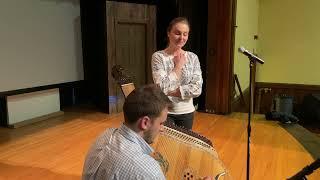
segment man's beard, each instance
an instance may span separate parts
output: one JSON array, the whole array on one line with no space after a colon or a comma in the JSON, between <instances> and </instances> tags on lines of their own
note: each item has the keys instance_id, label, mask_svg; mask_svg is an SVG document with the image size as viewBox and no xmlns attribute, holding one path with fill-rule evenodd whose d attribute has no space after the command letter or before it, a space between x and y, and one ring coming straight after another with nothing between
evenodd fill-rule
<instances>
[{"instance_id":1,"label":"man's beard","mask_svg":"<svg viewBox=\"0 0 320 180\"><path fill-rule=\"evenodd\" d=\"M154 141L154 137L152 133L152 130L149 130L145 132L144 135L143 139L149 144L152 144Z\"/></svg>"}]
</instances>

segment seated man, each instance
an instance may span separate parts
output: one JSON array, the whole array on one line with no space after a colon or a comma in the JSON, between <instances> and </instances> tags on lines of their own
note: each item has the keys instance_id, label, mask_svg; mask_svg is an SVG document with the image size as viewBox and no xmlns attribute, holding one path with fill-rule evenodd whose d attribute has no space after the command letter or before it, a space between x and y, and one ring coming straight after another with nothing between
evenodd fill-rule
<instances>
[{"instance_id":1,"label":"seated man","mask_svg":"<svg viewBox=\"0 0 320 180\"><path fill-rule=\"evenodd\" d=\"M158 162L149 155L154 151L149 144L151 144L157 135L162 131L163 125L167 118L168 109L171 103L167 96L155 85L149 85L133 90L127 97L123 106L124 119L125 121L121 127L116 129L112 128L108 129L100 135L89 151L85 160L83 171L83 180L104 179L117 179L121 180L134 179L146 179L150 180L155 179L165 179L164 175Z\"/></svg>"}]
</instances>

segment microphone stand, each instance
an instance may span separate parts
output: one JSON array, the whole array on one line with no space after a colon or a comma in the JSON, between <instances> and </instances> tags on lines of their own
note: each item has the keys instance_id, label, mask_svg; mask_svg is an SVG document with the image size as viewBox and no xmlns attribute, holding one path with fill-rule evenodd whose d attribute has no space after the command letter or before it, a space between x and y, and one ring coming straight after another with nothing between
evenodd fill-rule
<instances>
[{"instance_id":1,"label":"microphone stand","mask_svg":"<svg viewBox=\"0 0 320 180\"><path fill-rule=\"evenodd\" d=\"M239 51L248 57L250 62L250 73L249 92L250 94L249 101L250 99L248 116L247 137L247 158L246 175L246 179L249 180L250 176L250 145L251 127L251 117L253 113L253 108L254 90L254 84L255 78L254 80L255 73L253 69L255 66L256 62L259 62L260 64L264 64L264 61L255 55L251 53L242 47L241 48L240 46Z\"/></svg>"},{"instance_id":2,"label":"microphone stand","mask_svg":"<svg viewBox=\"0 0 320 180\"><path fill-rule=\"evenodd\" d=\"M255 59L251 57L248 57L250 61L250 65L249 63L250 69L250 74L249 91L250 95L249 100L250 100L249 107L248 118L247 135L247 156L246 179L249 180L250 170L250 145L251 127L251 117L253 113L253 101L254 89L253 85L254 77L254 73L253 69L255 66Z\"/></svg>"},{"instance_id":3,"label":"microphone stand","mask_svg":"<svg viewBox=\"0 0 320 180\"><path fill-rule=\"evenodd\" d=\"M305 167L300 171L296 174L288 179L289 180L307 180L306 175L309 175L310 174L315 170L320 167L320 158L318 158L318 159L314 161L314 162L309 165Z\"/></svg>"}]
</instances>

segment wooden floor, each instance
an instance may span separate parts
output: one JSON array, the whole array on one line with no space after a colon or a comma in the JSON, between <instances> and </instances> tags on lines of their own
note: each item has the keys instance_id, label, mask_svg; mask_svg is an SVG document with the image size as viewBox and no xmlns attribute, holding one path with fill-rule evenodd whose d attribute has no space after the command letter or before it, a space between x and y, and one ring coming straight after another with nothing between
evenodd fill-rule
<instances>
[{"instance_id":1,"label":"wooden floor","mask_svg":"<svg viewBox=\"0 0 320 180\"><path fill-rule=\"evenodd\" d=\"M122 114L113 115L109 115L88 110L67 111L63 116L16 129L0 128L0 179L21 179L25 180L52 179L56 180L71 179L81 179L81 174L85 155L90 145L94 140L105 128L112 127L118 127L122 122ZM314 161L305 149L289 134L275 122L264 120L262 116L255 116L252 122L251 151L251 158L250 179L256 180L267 179L286 179ZM228 116L224 116L201 113L197 113L195 117L194 131L198 132L212 140L219 156L235 180L246 178L246 155L247 133L246 129L247 123L247 118L246 114L235 113ZM320 179L320 169L308 177L310 179Z\"/></svg>"}]
</instances>

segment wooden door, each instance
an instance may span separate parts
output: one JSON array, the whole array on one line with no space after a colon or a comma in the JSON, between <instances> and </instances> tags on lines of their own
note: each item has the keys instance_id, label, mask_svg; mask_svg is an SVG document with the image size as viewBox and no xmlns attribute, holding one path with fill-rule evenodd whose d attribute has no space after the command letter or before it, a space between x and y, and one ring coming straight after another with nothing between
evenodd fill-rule
<instances>
[{"instance_id":1,"label":"wooden door","mask_svg":"<svg viewBox=\"0 0 320 180\"><path fill-rule=\"evenodd\" d=\"M111 75L111 68L115 65L120 65L124 67L133 78L133 81L136 87L152 82L151 69L150 63L152 54L156 49L156 36L155 32L156 26L156 7L152 5L107 1L106 5L107 23L107 46L108 68L109 106L109 113L121 112L124 99L121 90L114 80Z\"/></svg>"},{"instance_id":2,"label":"wooden door","mask_svg":"<svg viewBox=\"0 0 320 180\"><path fill-rule=\"evenodd\" d=\"M233 50L234 42L235 6L236 0L209 0L208 3L208 37L207 48L208 52L207 57L206 78L205 107L207 112L222 114L226 114L231 112L231 106L233 83Z\"/></svg>"}]
</instances>

